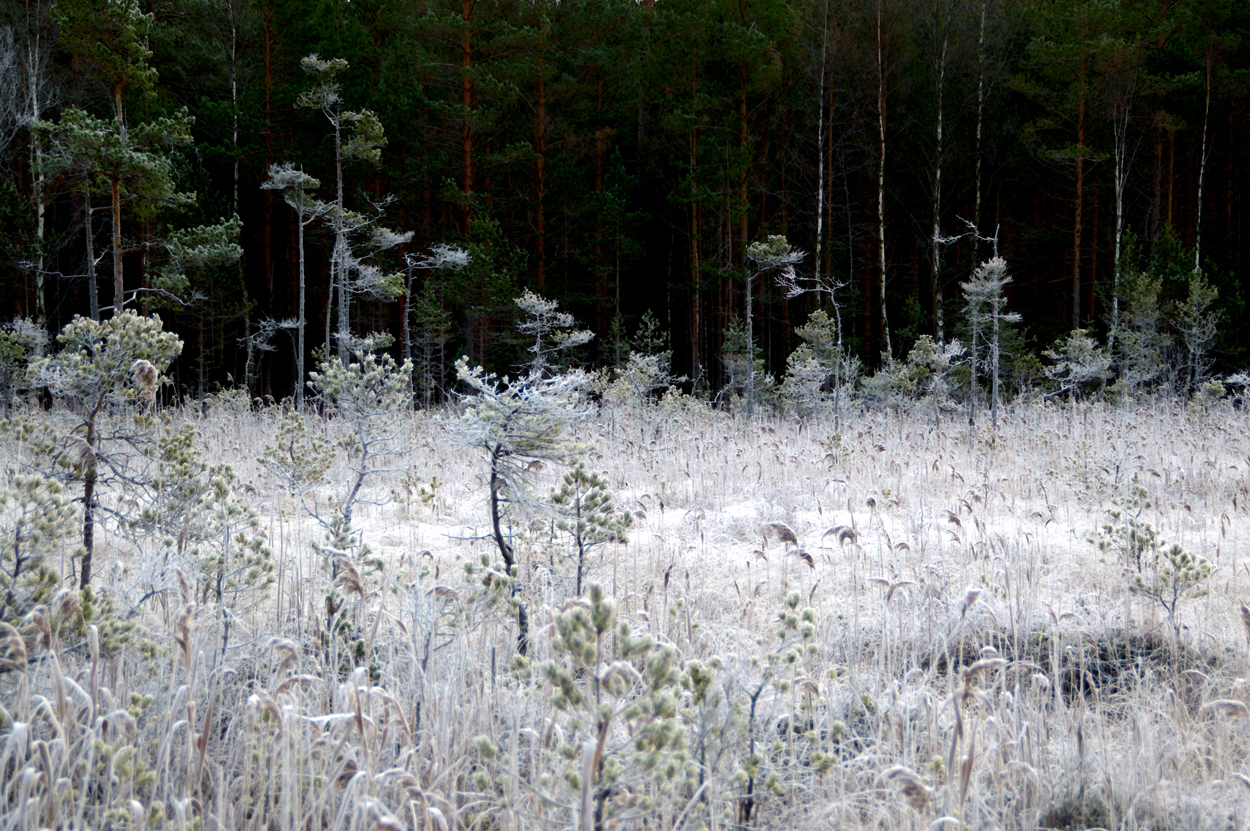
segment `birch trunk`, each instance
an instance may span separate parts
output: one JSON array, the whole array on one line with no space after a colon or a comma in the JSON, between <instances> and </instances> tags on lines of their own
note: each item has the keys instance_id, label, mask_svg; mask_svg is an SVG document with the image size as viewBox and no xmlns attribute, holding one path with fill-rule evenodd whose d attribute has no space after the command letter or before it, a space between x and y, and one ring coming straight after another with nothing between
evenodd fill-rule
<instances>
[{"instance_id":1,"label":"birch trunk","mask_svg":"<svg viewBox=\"0 0 1250 831\"><path fill-rule=\"evenodd\" d=\"M1201 266L1201 242L1205 173L1210 150L1208 133L1210 109L1212 96L1212 86L1213 56L1209 47L1206 55L1205 78L1205 100L1203 124L1203 134L1197 185L1195 226L1194 231L1194 272L1200 271Z\"/></svg>"}]
</instances>

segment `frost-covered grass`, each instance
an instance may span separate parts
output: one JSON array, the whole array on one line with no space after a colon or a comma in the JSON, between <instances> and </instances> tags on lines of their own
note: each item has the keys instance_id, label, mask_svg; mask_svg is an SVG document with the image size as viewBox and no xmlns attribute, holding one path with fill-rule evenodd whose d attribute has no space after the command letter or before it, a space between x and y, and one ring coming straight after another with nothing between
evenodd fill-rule
<instances>
[{"instance_id":1,"label":"frost-covered grass","mask_svg":"<svg viewBox=\"0 0 1250 831\"><path fill-rule=\"evenodd\" d=\"M634 636L650 635L672 672L626 657L614 625L587 668L566 656L579 635L571 543L548 516L517 518L512 529L532 637L524 667L515 666L516 628L490 531L486 456L455 445L449 414L413 414L404 455L365 482L354 522L383 568L361 568L359 590L328 566L324 532L258 460L277 433L279 416L224 404L194 417L203 456L235 466L235 495L260 512L278 577L260 607L240 613L227 655L219 655L218 613L198 590L196 573L178 574L107 526L97 552L98 592L144 628L133 646L108 655L90 629L26 639L28 662L0 675L0 827L323 828L932 828L1244 828L1250 826L1248 626L1238 602L1250 595L1250 424L1244 412L1153 402L1130 408L1061 404L1006 406L996 434L953 418L932 430L932 414L854 413L836 436L829 421L758 418L750 423L694 406L602 412L581 426L587 466L608 481L618 507L635 512L628 543L602 546L589 570ZM1214 569L1176 605L1176 629L1162 604L1129 589L1137 570L1116 545L1115 505ZM343 457L304 500L329 515L351 474ZM549 658L595 705L566 707L540 671ZM653 740L667 706L680 734L649 759L637 743ZM329 636L325 596L333 586L344 605ZM563 472L551 464L536 474L545 493ZM125 513L127 495L115 490L101 501ZM1105 551L1090 541L1110 523Z\"/></svg>"}]
</instances>

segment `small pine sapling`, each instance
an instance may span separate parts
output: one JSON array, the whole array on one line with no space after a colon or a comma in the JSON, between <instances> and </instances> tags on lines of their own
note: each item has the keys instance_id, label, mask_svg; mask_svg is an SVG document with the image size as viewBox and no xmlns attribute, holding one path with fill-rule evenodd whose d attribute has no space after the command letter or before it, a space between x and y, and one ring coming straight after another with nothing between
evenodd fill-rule
<instances>
[{"instance_id":1,"label":"small pine sapling","mask_svg":"<svg viewBox=\"0 0 1250 831\"><path fill-rule=\"evenodd\" d=\"M620 316L614 318L610 340L618 356L611 381L603 388L604 401L613 405L629 407L643 405L651 401L654 395L686 380L684 376L679 377L671 375L672 353L668 332L663 329L649 309L643 316L634 337L627 342L620 331ZM619 356L623 349L628 349L627 357L622 361Z\"/></svg>"},{"instance_id":2,"label":"small pine sapling","mask_svg":"<svg viewBox=\"0 0 1250 831\"><path fill-rule=\"evenodd\" d=\"M521 333L534 339L528 350L533 356L528 365L528 371L531 376L542 376L552 368L559 356L566 356L574 349L589 342L595 336L591 331L573 329L577 322L570 313L559 311L557 301L547 299L531 291L527 290L513 302L527 317L516 325Z\"/></svg>"},{"instance_id":3,"label":"small pine sapling","mask_svg":"<svg viewBox=\"0 0 1250 831\"><path fill-rule=\"evenodd\" d=\"M1125 493L1115 501L1108 513L1108 520L1090 540L1103 554L1111 554L1138 576L1157 556L1162 544L1156 529L1142 517L1151 506L1148 490L1143 485L1139 474L1135 474Z\"/></svg>"},{"instance_id":4,"label":"small pine sapling","mask_svg":"<svg viewBox=\"0 0 1250 831\"><path fill-rule=\"evenodd\" d=\"M591 585L588 600L573 604L556 618L551 648L554 657L532 669L549 693L551 704L559 715L561 741L553 753L543 753L534 781L514 784L535 788L542 798L539 804L560 811L552 820L561 827L591 831L644 824L664 811L663 797L671 797L690 784L687 775L688 753L679 714L681 675L675 647L657 644L649 635L635 635L624 621L617 626L616 604L599 585ZM480 758L506 775L510 761L502 756L489 738L482 736L474 740ZM519 656L514 664L519 674L528 675L532 668ZM490 780L483 770L475 783L482 791L490 787ZM615 640L620 658L613 661L609 651Z\"/></svg>"},{"instance_id":5,"label":"small pine sapling","mask_svg":"<svg viewBox=\"0 0 1250 831\"><path fill-rule=\"evenodd\" d=\"M337 357L346 364L351 352L359 346L350 333L350 305L353 294L395 299L406 293L402 272L387 273L368 261L376 254L408 242L413 234L394 232L378 224L382 209L392 200L388 197L379 201L370 215L346 210L344 202L344 162L354 159L379 164L382 149L387 143L382 123L376 114L369 110L345 111L338 76L349 68L349 63L342 58L324 59L313 53L301 60L301 68L313 78L313 85L298 96L296 107L319 109L329 122L333 135L335 156L336 198L322 213L336 234L330 264L330 290L327 294L324 353L330 353L332 306L335 291L338 298Z\"/></svg>"},{"instance_id":6,"label":"small pine sapling","mask_svg":"<svg viewBox=\"0 0 1250 831\"><path fill-rule=\"evenodd\" d=\"M15 403L15 395L29 386L29 367L43 356L47 342L47 332L27 318L18 318L0 327L0 413L8 414Z\"/></svg>"},{"instance_id":7,"label":"small pine sapling","mask_svg":"<svg viewBox=\"0 0 1250 831\"><path fill-rule=\"evenodd\" d=\"M844 390L852 388L859 373L859 362L857 358L846 353L842 346L837 320L829 318L824 311L817 309L810 314L806 323L794 330L804 343L788 361L787 379L783 384L783 396L789 389L791 402L807 401L812 408L823 404L828 398L827 390L831 390L834 408L835 431L840 429L841 410ZM799 353L804 346L808 349L806 353Z\"/></svg>"},{"instance_id":8,"label":"small pine sapling","mask_svg":"<svg viewBox=\"0 0 1250 831\"><path fill-rule=\"evenodd\" d=\"M325 595L326 627L321 636L321 647L343 675L360 666L368 664L371 679L377 679L378 666L371 661L373 650L372 638L367 642L357 626L363 601L371 592L367 584L367 575L380 572L384 565L362 541L359 532L354 531L342 514L336 514L326 528L326 542L316 548L327 560L326 565L333 578Z\"/></svg>"},{"instance_id":9,"label":"small pine sapling","mask_svg":"<svg viewBox=\"0 0 1250 831\"><path fill-rule=\"evenodd\" d=\"M67 470L71 479L82 483L83 518L82 523L83 549L79 585L90 586L97 507L96 489L102 477L116 468L111 446L126 444L128 436L119 429L105 434L101 416L110 409L142 396L134 384L132 371L137 361L145 360L161 374L180 353L183 344L174 334L163 331L159 317L142 317L128 310L102 322L76 316L59 334L60 352L36 361L31 370L37 386L46 386L53 397L65 401L79 421L61 436L49 459L55 469ZM151 425L151 415L136 417L139 426Z\"/></svg>"},{"instance_id":10,"label":"small pine sapling","mask_svg":"<svg viewBox=\"0 0 1250 831\"><path fill-rule=\"evenodd\" d=\"M295 400L296 410L302 412L304 399L306 304L305 251L305 228L331 211L333 206L315 199L308 194L320 186L320 182L290 163L273 163L269 170L269 177L260 187L266 190L281 190L287 204L296 211L299 267L299 287L297 327Z\"/></svg>"},{"instance_id":11,"label":"small pine sapling","mask_svg":"<svg viewBox=\"0 0 1250 831\"><path fill-rule=\"evenodd\" d=\"M1153 526L1142 517L1151 506L1148 490L1142 485L1140 475L1135 475L1125 496L1118 499L1108 514L1109 519L1090 540L1101 552L1114 555L1122 561L1128 574L1128 588L1132 593L1154 601L1165 611L1177 637L1180 633L1179 606L1184 599L1206 596L1207 590L1205 584L1212 572L1212 566L1205 557L1191 555L1176 544L1168 545Z\"/></svg>"},{"instance_id":12,"label":"small pine sapling","mask_svg":"<svg viewBox=\"0 0 1250 831\"><path fill-rule=\"evenodd\" d=\"M325 483L328 472L334 461L334 450L331 444L324 436L310 428L312 418L297 411L286 411L280 424L277 439L263 450L260 460L300 502L307 515L319 520L320 512L309 500L314 488Z\"/></svg>"},{"instance_id":13,"label":"small pine sapling","mask_svg":"<svg viewBox=\"0 0 1250 831\"><path fill-rule=\"evenodd\" d=\"M559 512L557 527L572 537L576 551L576 573L575 596L581 597L583 580L590 570L589 560L594 550L610 542L627 543L626 531L632 525L633 517L629 511L620 512L616 509L607 481L580 462L572 470L565 473L558 488L552 493L551 500Z\"/></svg>"},{"instance_id":14,"label":"small pine sapling","mask_svg":"<svg viewBox=\"0 0 1250 831\"><path fill-rule=\"evenodd\" d=\"M1120 287L1123 303L1121 318L1114 345L1117 378L1114 390L1132 395L1160 378L1166 369L1165 355L1171 347L1171 337L1160 328L1163 315L1161 298L1163 286L1161 278L1149 270L1135 269L1120 276Z\"/></svg>"},{"instance_id":15,"label":"small pine sapling","mask_svg":"<svg viewBox=\"0 0 1250 831\"><path fill-rule=\"evenodd\" d=\"M578 371L548 378L534 373L518 379L501 378L480 367L471 368L463 357L456 364L457 377L470 391L463 396L463 412L453 426L461 446L482 448L488 456L491 533L508 573L515 579L519 576L514 550L503 528L510 517L522 518L545 509L534 488L535 462L568 464L584 449L571 431L591 413L583 394L589 377ZM518 604L518 650L523 656L528 648L528 618L524 604Z\"/></svg>"},{"instance_id":16,"label":"small pine sapling","mask_svg":"<svg viewBox=\"0 0 1250 831\"><path fill-rule=\"evenodd\" d=\"M429 561L415 566L416 578L407 597L417 658L423 673L429 672L432 658L455 644L467 646L467 639L484 626L516 612L512 589L513 581L499 562L492 564L488 555L482 554L477 563L465 561L458 584L436 583L437 573Z\"/></svg>"},{"instance_id":17,"label":"small pine sapling","mask_svg":"<svg viewBox=\"0 0 1250 831\"><path fill-rule=\"evenodd\" d=\"M1180 545L1174 544L1163 550L1157 550L1147 573L1133 575L1129 588L1133 593L1156 602L1163 608L1178 640L1182 628L1178 613L1181 600L1206 596L1208 589L1205 584L1212 573L1212 566L1206 557L1190 555Z\"/></svg>"},{"instance_id":18,"label":"small pine sapling","mask_svg":"<svg viewBox=\"0 0 1250 831\"><path fill-rule=\"evenodd\" d=\"M922 335L917 339L905 361L891 361L863 383L864 392L881 406L913 407L927 399L932 408L935 427L938 423L941 408L949 403L948 395L949 391L948 377L965 350L959 341L935 342L929 335Z\"/></svg>"},{"instance_id":19,"label":"small pine sapling","mask_svg":"<svg viewBox=\"0 0 1250 831\"><path fill-rule=\"evenodd\" d=\"M970 281L960 284L964 295L972 332L971 365L972 375L969 405L971 422L975 421L975 410L979 340L988 340L991 386L990 408L992 426L996 427L999 392L1002 325L1021 321L1019 313L1004 311L1007 301L1003 290L1013 280L1007 273L1006 261L1000 257L994 257L976 268Z\"/></svg>"},{"instance_id":20,"label":"small pine sapling","mask_svg":"<svg viewBox=\"0 0 1250 831\"><path fill-rule=\"evenodd\" d=\"M188 424L178 429L166 428L156 441L156 473L147 485L148 499L138 516L123 523L138 535L154 536L164 556L149 563L151 570L170 564L187 575L197 604L215 604L221 635L221 649L223 657L229 646L231 630L239 613L259 606L274 580L272 553L266 544L256 512L233 497L235 474L230 464L207 465L195 445L195 429ZM139 549L155 547L137 537Z\"/></svg>"},{"instance_id":21,"label":"small pine sapling","mask_svg":"<svg viewBox=\"0 0 1250 831\"><path fill-rule=\"evenodd\" d=\"M749 265L744 280L746 292L745 303L745 354L753 355L755 351L754 334L753 288L755 280L761 275L772 272L780 272L779 283L794 282L795 265L805 259L806 252L792 247L783 235L770 235L765 239L750 244L745 254ZM748 361L747 366L745 413L747 420L752 419L756 392L756 367L754 361Z\"/></svg>"},{"instance_id":22,"label":"small pine sapling","mask_svg":"<svg viewBox=\"0 0 1250 831\"><path fill-rule=\"evenodd\" d=\"M801 595L792 591L787 596L776 620L775 641L763 656L751 660L747 674L750 680L738 682L747 699L746 725L747 755L734 779L741 787L738 819L743 827L750 827L758 818L758 808L767 793L784 793L783 782L792 773L811 766L819 770L829 770L833 760L817 750L802 765L795 751L794 739L807 733L803 726L811 719L800 712L810 706L812 696L819 696L819 686L808 674L809 663L820 653L816 641L816 613L810 606L800 609ZM765 715L762 711L768 691L776 692L778 700L790 699L791 711L783 720L788 737L767 754L758 750Z\"/></svg>"},{"instance_id":23,"label":"small pine sapling","mask_svg":"<svg viewBox=\"0 0 1250 831\"><path fill-rule=\"evenodd\" d=\"M763 353L758 347L750 348L753 339L748 337L742 320L733 318L723 332L722 360L727 378L725 387L720 391L718 398L736 405L740 403L745 411L752 411L755 404L770 397L775 384L775 378L766 371Z\"/></svg>"},{"instance_id":24,"label":"small pine sapling","mask_svg":"<svg viewBox=\"0 0 1250 831\"><path fill-rule=\"evenodd\" d=\"M333 579L326 595L326 648L351 640L353 633L349 614L357 605L347 603L351 595L362 598L367 594L362 573L380 569L381 563L374 558L352 525L356 506L375 503L364 496L364 486L370 478L392 469L388 464L407 449L406 417L411 405L411 362L397 364L389 355L360 350L347 363L334 355L322 361L318 371L311 373L310 387L326 414L329 435L339 437L333 443L311 431L304 416L290 412L284 419L276 444L266 448L261 458L300 500L307 514L323 527L327 540L320 548ZM309 498L316 486L324 483L333 459L335 445L347 454L351 474L346 492L338 502L338 508L328 519ZM371 647L357 637L346 650L354 666L366 660Z\"/></svg>"},{"instance_id":25,"label":"small pine sapling","mask_svg":"<svg viewBox=\"0 0 1250 831\"><path fill-rule=\"evenodd\" d=\"M833 369L835 430L840 431L841 413L841 393L843 386L852 386L859 369L858 359L852 355L847 355L843 342L843 329L840 304L836 292L850 284L845 281L839 281L829 274L820 274L819 247L818 243L816 273L810 276L800 276L794 269L782 270L776 279L779 286L786 289L786 299L793 299L808 293L827 294L834 309L834 319L831 324L823 311L819 309L810 316L806 327L816 326L812 331L814 335L822 329L834 336L827 339L832 345L833 359L829 362ZM818 344L817 340L806 335L800 329L795 332L808 341L817 357L824 360L825 347Z\"/></svg>"},{"instance_id":26,"label":"small pine sapling","mask_svg":"<svg viewBox=\"0 0 1250 831\"><path fill-rule=\"evenodd\" d=\"M1111 355L1082 329L1076 329L1055 343L1054 348L1046 351L1043 355L1055 363L1044 370L1047 377L1059 384L1059 388L1045 397L1052 398L1071 393L1075 397L1079 397L1084 387L1093 383L1103 386L1110 376Z\"/></svg>"},{"instance_id":27,"label":"small pine sapling","mask_svg":"<svg viewBox=\"0 0 1250 831\"><path fill-rule=\"evenodd\" d=\"M14 476L6 488L0 489L0 621L22 628L25 616L38 605L49 603L60 582L60 577L49 561L62 551L65 532L73 518L73 507L61 484L51 479L35 474Z\"/></svg>"},{"instance_id":28,"label":"small pine sapling","mask_svg":"<svg viewBox=\"0 0 1250 831\"><path fill-rule=\"evenodd\" d=\"M1210 309L1218 298L1218 290L1201 270L1196 270L1190 275L1187 294L1184 300L1177 303L1175 313L1175 324L1186 350L1187 360L1185 370L1188 391L1192 394L1200 388L1210 370L1212 362L1210 351L1219 329L1220 311Z\"/></svg>"},{"instance_id":29,"label":"small pine sapling","mask_svg":"<svg viewBox=\"0 0 1250 831\"><path fill-rule=\"evenodd\" d=\"M423 255L405 254L407 282L401 331L403 356L408 359L417 359L419 370L417 381L422 395L422 405L428 409L432 403L433 393L443 387L445 365L445 347L451 336L452 324L450 312L444 309L434 280L426 279L423 291L418 295L415 290L414 281L416 271L459 271L469 266L472 259L468 249L441 243L434 245ZM413 330L414 315L416 325L415 338ZM419 354L414 350L415 345L420 347Z\"/></svg>"},{"instance_id":30,"label":"small pine sapling","mask_svg":"<svg viewBox=\"0 0 1250 831\"><path fill-rule=\"evenodd\" d=\"M791 410L803 417L812 416L821 410L825 399L824 388L831 374L830 370L816 357L809 345L803 343L793 351L787 359L786 371L778 390L780 397Z\"/></svg>"},{"instance_id":31,"label":"small pine sapling","mask_svg":"<svg viewBox=\"0 0 1250 831\"><path fill-rule=\"evenodd\" d=\"M333 423L341 434L338 444L349 456L352 475L348 491L342 501L340 510L348 525L352 522L354 506L361 501L361 488L369 477L389 469L385 464L406 449L406 416L410 410L412 366L410 360L398 365L388 354L360 350L349 363L333 357L322 362L318 371L311 373L310 385L321 402L333 415Z\"/></svg>"}]
</instances>

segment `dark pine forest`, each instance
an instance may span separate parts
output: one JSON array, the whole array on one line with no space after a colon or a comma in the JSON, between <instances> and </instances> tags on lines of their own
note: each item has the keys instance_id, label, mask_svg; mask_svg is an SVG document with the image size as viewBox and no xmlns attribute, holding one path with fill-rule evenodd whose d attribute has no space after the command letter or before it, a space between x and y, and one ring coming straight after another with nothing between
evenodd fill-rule
<instances>
[{"instance_id":1,"label":"dark pine forest","mask_svg":"<svg viewBox=\"0 0 1250 831\"><path fill-rule=\"evenodd\" d=\"M804 253L798 275L836 287L845 342L869 369L906 354L919 337L968 338L961 283L998 250L1012 276L1007 309L1022 314L1008 347L1013 355L1039 354L1075 327L1105 340L1150 283L1162 330L1182 306L1196 267L1218 292L1215 369L1230 372L1246 365L1244 209L1250 156L1250 4L1235 0L225 0L8 0L0 18L0 318L29 317L53 333L76 314L107 317L123 306L159 315L187 344L172 373L185 396L246 383L254 396L289 397L295 385L301 270L306 288L306 366L341 334L390 333L393 351L423 356L433 397L445 391L458 355L504 372L523 362L512 300L527 289L557 301L597 335L581 355L591 366L614 367L643 330L667 332L675 372L706 393L723 386L725 333L753 302L754 336L767 369L780 375L812 310L833 310L828 293L788 298L769 276L753 280L748 245L776 234ZM448 246L470 253L467 267L437 267Z\"/></svg>"}]
</instances>

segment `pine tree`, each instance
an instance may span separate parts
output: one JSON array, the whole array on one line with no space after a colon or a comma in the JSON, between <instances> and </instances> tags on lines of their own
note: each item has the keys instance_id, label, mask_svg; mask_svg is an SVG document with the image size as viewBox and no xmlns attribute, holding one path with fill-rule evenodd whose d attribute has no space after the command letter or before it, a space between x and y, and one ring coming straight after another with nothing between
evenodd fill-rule
<instances>
[{"instance_id":1,"label":"pine tree","mask_svg":"<svg viewBox=\"0 0 1250 831\"><path fill-rule=\"evenodd\" d=\"M975 419L975 410L979 340L988 337L991 386L990 404L992 424L996 428L999 392L1002 325L1021 321L1020 313L1004 311L1007 301L1003 290L1013 280L1007 273L1006 261L999 256L985 262L975 270L971 280L960 284L965 298L969 324L972 331L970 413L970 423Z\"/></svg>"},{"instance_id":2,"label":"pine tree","mask_svg":"<svg viewBox=\"0 0 1250 831\"><path fill-rule=\"evenodd\" d=\"M58 335L59 351L36 362L31 369L36 385L46 386L53 397L65 401L78 418L76 425L46 448L46 460L52 470L65 470L72 481L81 482L83 513L80 587L90 586L95 536L96 490L102 476L120 470L112 455L112 446L124 437L119 424L112 432L102 431L102 415L111 407L139 397L139 389L126 383L139 361L145 361L161 374L182 351L182 342L174 334L164 331L159 317L142 317L128 311L101 322L76 316Z\"/></svg>"}]
</instances>

